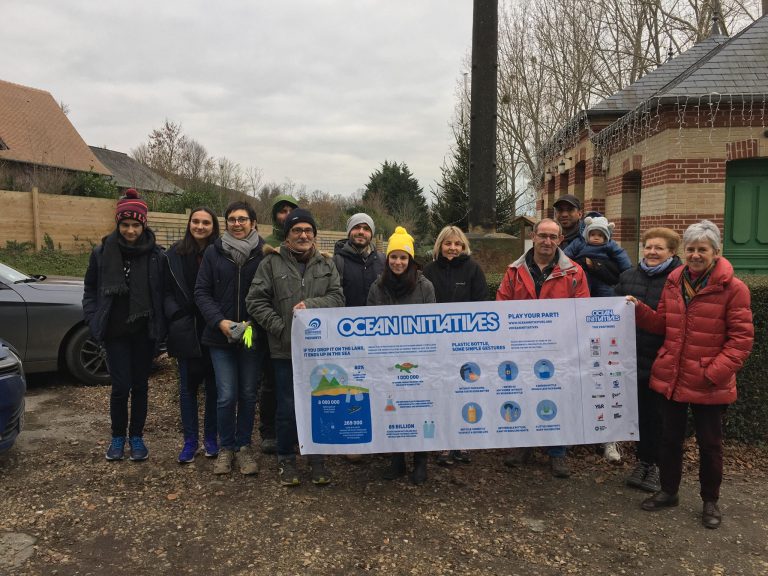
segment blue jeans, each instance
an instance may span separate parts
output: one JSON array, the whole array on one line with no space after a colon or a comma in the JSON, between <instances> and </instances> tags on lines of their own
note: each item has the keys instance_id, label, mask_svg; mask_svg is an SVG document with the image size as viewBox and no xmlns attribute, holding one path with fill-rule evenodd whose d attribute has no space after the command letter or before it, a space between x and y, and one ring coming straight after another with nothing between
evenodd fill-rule
<instances>
[{"instance_id":1,"label":"blue jeans","mask_svg":"<svg viewBox=\"0 0 768 576\"><path fill-rule=\"evenodd\" d=\"M146 333L142 332L137 334L130 334L103 341L112 385L110 400L110 409L112 437L124 437L128 428L128 436L142 436L148 410L148 383L155 347L155 341L148 338ZM130 421L129 418L129 397L130 399Z\"/></svg>"},{"instance_id":2,"label":"blue jeans","mask_svg":"<svg viewBox=\"0 0 768 576\"><path fill-rule=\"evenodd\" d=\"M180 410L184 439L197 439L199 435L198 400L198 394L201 384L204 386L205 397L204 412L204 438L217 438L217 397L216 382L210 357L205 350L202 358L181 358L177 360L179 372L179 392Z\"/></svg>"},{"instance_id":3,"label":"blue jeans","mask_svg":"<svg viewBox=\"0 0 768 576\"><path fill-rule=\"evenodd\" d=\"M294 447L298 442L295 412L293 382L292 361L284 359L273 359L275 393L277 400L276 419L275 417L276 428L277 450L278 458L295 455Z\"/></svg>"},{"instance_id":4,"label":"blue jeans","mask_svg":"<svg viewBox=\"0 0 768 576\"><path fill-rule=\"evenodd\" d=\"M262 375L262 367L264 352L261 347L249 349L239 346L209 348L216 378L217 398L217 423L220 449L238 450L242 447L250 445L254 424L259 385Z\"/></svg>"}]
</instances>

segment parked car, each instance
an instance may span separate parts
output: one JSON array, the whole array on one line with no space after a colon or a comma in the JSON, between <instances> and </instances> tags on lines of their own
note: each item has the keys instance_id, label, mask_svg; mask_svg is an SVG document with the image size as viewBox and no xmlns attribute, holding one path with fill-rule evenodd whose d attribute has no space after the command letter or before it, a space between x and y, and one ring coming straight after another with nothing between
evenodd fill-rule
<instances>
[{"instance_id":1,"label":"parked car","mask_svg":"<svg viewBox=\"0 0 768 576\"><path fill-rule=\"evenodd\" d=\"M84 385L104 385L110 382L104 348L91 337L90 331L83 319L82 300L84 287L82 279L59 278L55 279L40 275L30 276L0 263L0 336L13 346L23 361L26 374L66 369Z\"/></svg>"},{"instance_id":2,"label":"parked car","mask_svg":"<svg viewBox=\"0 0 768 576\"><path fill-rule=\"evenodd\" d=\"M24 419L26 383L21 359L8 344L0 340L0 453L7 451L14 443L16 438L23 428Z\"/></svg>"}]
</instances>

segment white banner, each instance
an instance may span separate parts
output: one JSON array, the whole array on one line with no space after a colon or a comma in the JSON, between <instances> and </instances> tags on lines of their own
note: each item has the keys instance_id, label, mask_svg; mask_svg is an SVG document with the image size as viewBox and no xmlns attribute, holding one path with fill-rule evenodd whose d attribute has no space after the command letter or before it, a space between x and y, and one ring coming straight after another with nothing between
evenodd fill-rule
<instances>
[{"instance_id":1,"label":"white banner","mask_svg":"<svg viewBox=\"0 0 768 576\"><path fill-rule=\"evenodd\" d=\"M301 454L344 454L587 444L638 439L634 307L618 298L598 298L314 309L296 311L293 323L292 342L295 406Z\"/></svg>"}]
</instances>

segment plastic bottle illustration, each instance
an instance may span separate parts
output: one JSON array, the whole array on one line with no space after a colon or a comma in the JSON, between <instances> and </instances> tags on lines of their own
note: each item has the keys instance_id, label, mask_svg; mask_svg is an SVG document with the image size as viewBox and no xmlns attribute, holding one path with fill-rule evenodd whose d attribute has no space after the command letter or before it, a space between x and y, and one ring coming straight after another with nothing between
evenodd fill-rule
<instances>
[{"instance_id":1,"label":"plastic bottle illustration","mask_svg":"<svg viewBox=\"0 0 768 576\"><path fill-rule=\"evenodd\" d=\"M505 409L504 420L508 422L512 422L512 407L508 404Z\"/></svg>"},{"instance_id":2,"label":"plastic bottle illustration","mask_svg":"<svg viewBox=\"0 0 768 576\"><path fill-rule=\"evenodd\" d=\"M477 411L475 406L474 405L470 405L467 410L467 419L469 423L473 423L477 422Z\"/></svg>"},{"instance_id":3,"label":"plastic bottle illustration","mask_svg":"<svg viewBox=\"0 0 768 576\"><path fill-rule=\"evenodd\" d=\"M385 412L395 412L396 408L391 397L388 397L387 402L385 408Z\"/></svg>"}]
</instances>

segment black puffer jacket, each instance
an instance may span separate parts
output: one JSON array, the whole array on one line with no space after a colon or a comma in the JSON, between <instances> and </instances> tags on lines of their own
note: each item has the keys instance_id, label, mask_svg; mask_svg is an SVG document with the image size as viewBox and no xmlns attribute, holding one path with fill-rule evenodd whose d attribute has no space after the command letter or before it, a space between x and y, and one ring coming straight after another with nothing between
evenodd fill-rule
<instances>
[{"instance_id":1,"label":"black puffer jacket","mask_svg":"<svg viewBox=\"0 0 768 576\"><path fill-rule=\"evenodd\" d=\"M434 286L437 303L450 302L471 302L484 301L488 299L488 288L485 276L479 264L465 253L449 260L441 255L438 259L427 264L424 269L424 275Z\"/></svg>"},{"instance_id":2,"label":"black puffer jacket","mask_svg":"<svg viewBox=\"0 0 768 576\"><path fill-rule=\"evenodd\" d=\"M200 342L205 323L203 318L194 302L194 294L195 282L199 269L197 254L181 255L177 253L178 243L171 246L166 252L164 313L168 323L167 350L169 356L177 358L198 358L202 356L202 350Z\"/></svg>"},{"instance_id":3,"label":"black puffer jacket","mask_svg":"<svg viewBox=\"0 0 768 576\"><path fill-rule=\"evenodd\" d=\"M655 310L657 306L668 275L682 263L678 256L674 256L672 264L663 272L650 277L639 265L623 272L620 276L619 283L614 288L615 294L619 296L632 295ZM648 386L652 366L658 351L665 339L665 335L653 334L637 328L636 333L637 365L638 371L638 385Z\"/></svg>"},{"instance_id":4,"label":"black puffer jacket","mask_svg":"<svg viewBox=\"0 0 768 576\"><path fill-rule=\"evenodd\" d=\"M348 240L340 240L335 243L333 260L339 273L347 307L354 306L365 306L370 287L384 270L385 262L385 256L375 250L375 245L371 244L373 251L364 259L361 254L352 247Z\"/></svg>"},{"instance_id":5,"label":"black puffer jacket","mask_svg":"<svg viewBox=\"0 0 768 576\"><path fill-rule=\"evenodd\" d=\"M251 252L249 258L242 267L238 267L234 261L223 251L221 239L217 239L205 251L196 282L194 293L194 300L206 323L201 342L208 346L225 347L230 345L219 327L219 323L226 319L239 322L251 319L246 308L245 299L256 271L263 258L264 239L260 238L257 246ZM262 330L255 323L254 329Z\"/></svg>"}]
</instances>

